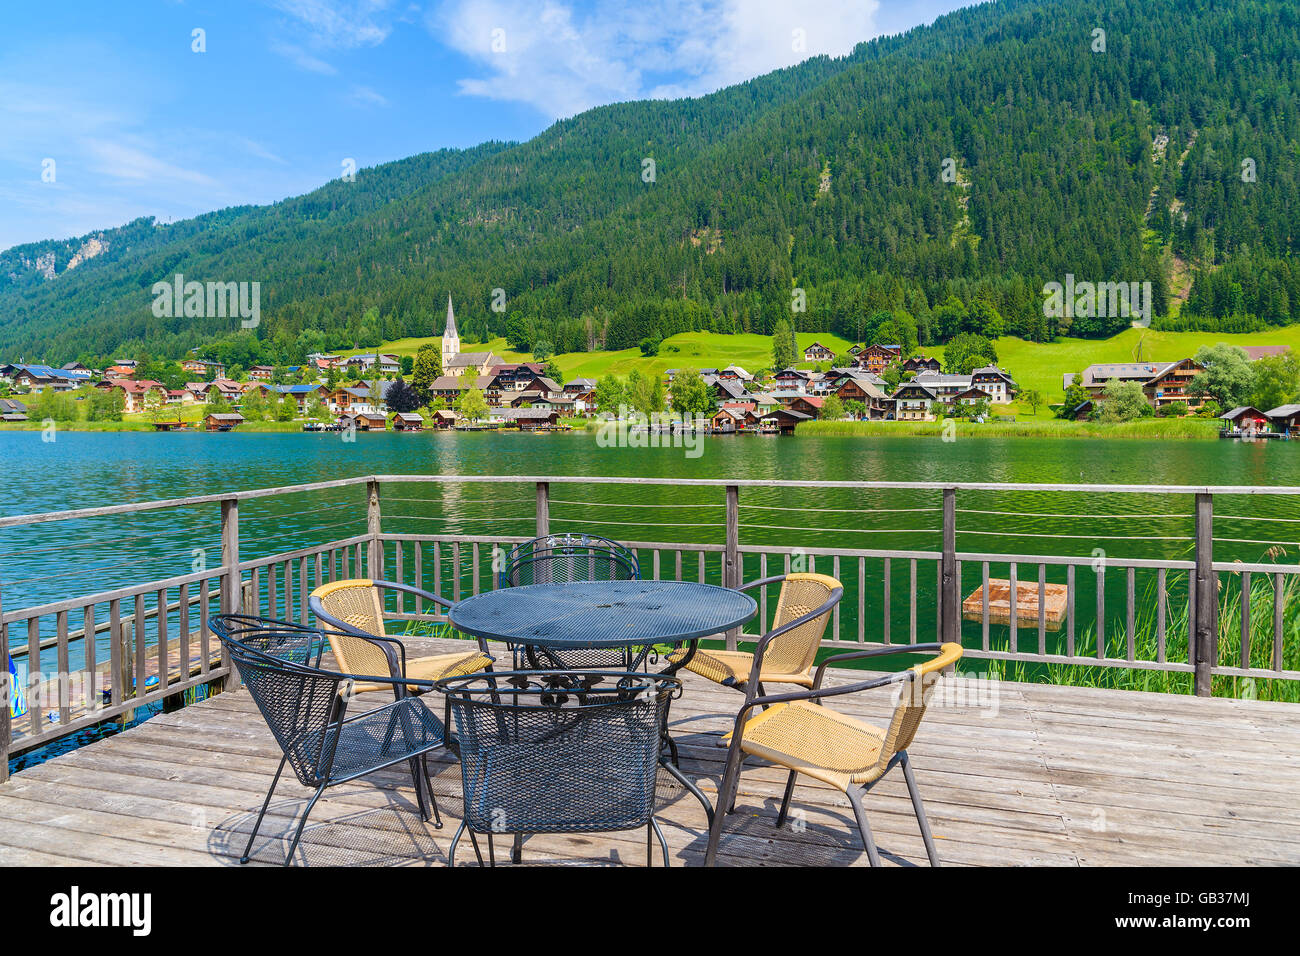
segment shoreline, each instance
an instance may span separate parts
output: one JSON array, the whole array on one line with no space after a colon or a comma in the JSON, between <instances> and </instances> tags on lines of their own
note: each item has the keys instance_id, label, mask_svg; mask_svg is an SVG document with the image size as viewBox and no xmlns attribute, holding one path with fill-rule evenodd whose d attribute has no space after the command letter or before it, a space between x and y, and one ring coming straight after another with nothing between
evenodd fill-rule
<instances>
[{"instance_id":1,"label":"shoreline","mask_svg":"<svg viewBox=\"0 0 1300 956\"><path fill-rule=\"evenodd\" d=\"M1218 420L1196 419L1148 419L1118 423L1074 422L1044 418L1040 421L975 423L942 421L922 422L845 421L811 421L799 425L794 437L933 437L1040 438L1095 438L1158 439L1176 441L1218 440L1221 429ZM149 422L70 422L56 424L56 432L175 434L158 431ZM245 422L230 432L208 432L203 429L183 429L179 433L226 434L250 433L261 434L317 433L302 431L302 421L287 422ZM0 423L0 432L41 432L45 426L41 421ZM594 433L598 425L589 421L575 426L568 434ZM711 433L704 437L740 437L733 433ZM495 433L522 434L519 430L491 430ZM415 434L438 433L433 428ZM382 434L399 434L392 430Z\"/></svg>"}]
</instances>

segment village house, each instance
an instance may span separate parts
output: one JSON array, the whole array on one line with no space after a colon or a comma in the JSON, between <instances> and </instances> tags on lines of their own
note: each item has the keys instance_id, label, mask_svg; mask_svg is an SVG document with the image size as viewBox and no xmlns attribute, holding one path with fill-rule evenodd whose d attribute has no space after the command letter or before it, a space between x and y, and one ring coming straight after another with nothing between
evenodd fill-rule
<instances>
[{"instance_id":1,"label":"village house","mask_svg":"<svg viewBox=\"0 0 1300 956\"><path fill-rule=\"evenodd\" d=\"M998 404L1007 404L1015 398L1018 390L1017 384L1007 372L994 365L989 365L975 370L970 377L970 385L986 393L991 401Z\"/></svg>"},{"instance_id":2,"label":"village house","mask_svg":"<svg viewBox=\"0 0 1300 956\"><path fill-rule=\"evenodd\" d=\"M777 389L787 391L806 392L810 381L810 374L796 369L788 368L779 372L772 378Z\"/></svg>"},{"instance_id":3,"label":"village house","mask_svg":"<svg viewBox=\"0 0 1300 956\"><path fill-rule=\"evenodd\" d=\"M1271 409L1265 413L1272 424L1275 431L1293 437L1300 427L1300 404L1287 404Z\"/></svg>"},{"instance_id":4,"label":"village house","mask_svg":"<svg viewBox=\"0 0 1300 956\"><path fill-rule=\"evenodd\" d=\"M741 367L734 364L718 371L718 377L721 379L744 382L745 383L752 382L754 376Z\"/></svg>"},{"instance_id":5,"label":"village house","mask_svg":"<svg viewBox=\"0 0 1300 956\"><path fill-rule=\"evenodd\" d=\"M838 379L833 393L844 403L853 401L862 403L866 409L866 420L883 420L891 417L894 410L894 402L882 388L863 375L845 374Z\"/></svg>"},{"instance_id":6,"label":"village house","mask_svg":"<svg viewBox=\"0 0 1300 956\"><path fill-rule=\"evenodd\" d=\"M251 381L270 382L274 374L274 367L265 365L256 365L249 368L247 374L247 378Z\"/></svg>"},{"instance_id":7,"label":"village house","mask_svg":"<svg viewBox=\"0 0 1300 956\"><path fill-rule=\"evenodd\" d=\"M895 404L895 419L899 421L934 421L932 406L940 402L939 396L925 384L915 381L901 385L892 397Z\"/></svg>"},{"instance_id":8,"label":"village house","mask_svg":"<svg viewBox=\"0 0 1300 956\"><path fill-rule=\"evenodd\" d=\"M1234 408L1218 417L1227 424L1225 426L1242 437L1251 437L1269 430L1271 422L1267 414L1252 406L1244 406Z\"/></svg>"},{"instance_id":9,"label":"village house","mask_svg":"<svg viewBox=\"0 0 1300 956\"><path fill-rule=\"evenodd\" d=\"M228 413L209 413L204 420L206 430L210 432L220 432L229 431L238 425L244 422L243 416L235 411Z\"/></svg>"},{"instance_id":10,"label":"village house","mask_svg":"<svg viewBox=\"0 0 1300 956\"><path fill-rule=\"evenodd\" d=\"M902 356L902 345L882 344L873 343L857 353L856 360L858 366L877 375L882 375L890 365L901 360Z\"/></svg>"},{"instance_id":11,"label":"village house","mask_svg":"<svg viewBox=\"0 0 1300 956\"><path fill-rule=\"evenodd\" d=\"M400 373L401 367L400 357L394 354L385 353L381 354L368 353L351 356L344 361L344 366L348 368L357 368L363 372L371 372L376 371L381 375L396 375Z\"/></svg>"},{"instance_id":12,"label":"village house","mask_svg":"<svg viewBox=\"0 0 1300 956\"><path fill-rule=\"evenodd\" d=\"M1082 385L1093 399L1100 398L1107 383L1112 380L1136 382L1140 384L1149 404L1158 410L1163 406L1175 402L1186 402L1191 409L1199 408L1204 403L1204 396L1192 394L1189 389L1191 381L1203 368L1191 358L1173 362L1111 363L1089 365L1080 375ZM1070 388L1076 373L1064 373L1063 378L1063 389Z\"/></svg>"},{"instance_id":13,"label":"village house","mask_svg":"<svg viewBox=\"0 0 1300 956\"><path fill-rule=\"evenodd\" d=\"M545 374L545 366L541 363L510 363L494 365L488 373L497 380L498 386L501 391L522 391L529 387L530 383Z\"/></svg>"},{"instance_id":14,"label":"village house","mask_svg":"<svg viewBox=\"0 0 1300 956\"><path fill-rule=\"evenodd\" d=\"M322 372L327 372L333 368L341 368L346 360L342 356L320 353L312 353L307 356L307 363Z\"/></svg>"},{"instance_id":15,"label":"village house","mask_svg":"<svg viewBox=\"0 0 1300 956\"><path fill-rule=\"evenodd\" d=\"M558 424L559 413L551 409L535 408L494 408L490 410L489 419L504 424L517 426L522 430L535 430L541 428L554 427Z\"/></svg>"},{"instance_id":16,"label":"village house","mask_svg":"<svg viewBox=\"0 0 1300 956\"><path fill-rule=\"evenodd\" d=\"M46 365L12 364L0 367L0 378L19 388L25 388L34 393L39 393L48 389L57 392L71 391L90 383L90 374L53 368Z\"/></svg>"},{"instance_id":17,"label":"village house","mask_svg":"<svg viewBox=\"0 0 1300 956\"><path fill-rule=\"evenodd\" d=\"M789 401L784 403L786 409L806 415L811 418L819 418L824 402L823 398L805 394L795 396Z\"/></svg>"},{"instance_id":18,"label":"village house","mask_svg":"<svg viewBox=\"0 0 1300 956\"><path fill-rule=\"evenodd\" d=\"M761 426L777 429L782 434L793 434L797 425L803 422L811 420L814 416L788 408L776 408L764 414L761 419Z\"/></svg>"},{"instance_id":19,"label":"village house","mask_svg":"<svg viewBox=\"0 0 1300 956\"><path fill-rule=\"evenodd\" d=\"M393 431L406 432L421 431L423 428L424 421L421 415L413 412L399 412L394 414L392 421Z\"/></svg>"},{"instance_id":20,"label":"village house","mask_svg":"<svg viewBox=\"0 0 1300 956\"><path fill-rule=\"evenodd\" d=\"M902 361L902 370L905 375L909 374L914 375L921 372L940 372L942 368L940 361L935 358L918 354L907 358Z\"/></svg>"},{"instance_id":21,"label":"village house","mask_svg":"<svg viewBox=\"0 0 1300 956\"><path fill-rule=\"evenodd\" d=\"M759 416L755 405L751 402L726 402L714 414L709 422L713 431L729 432L742 431L757 427L759 423Z\"/></svg>"},{"instance_id":22,"label":"village house","mask_svg":"<svg viewBox=\"0 0 1300 956\"><path fill-rule=\"evenodd\" d=\"M343 416L341 420L345 428L353 428L357 431L386 431L387 425L387 417L385 413L374 410L360 410L351 412Z\"/></svg>"},{"instance_id":23,"label":"village house","mask_svg":"<svg viewBox=\"0 0 1300 956\"><path fill-rule=\"evenodd\" d=\"M429 426L438 430L444 430L453 428L457 419L457 414L454 410L448 409L442 409L431 412L432 417L429 422Z\"/></svg>"},{"instance_id":24,"label":"village house","mask_svg":"<svg viewBox=\"0 0 1300 956\"><path fill-rule=\"evenodd\" d=\"M134 377L135 373L135 367L134 363L129 365L121 363L111 364L105 371L104 377L111 380L122 379L130 379Z\"/></svg>"},{"instance_id":25,"label":"village house","mask_svg":"<svg viewBox=\"0 0 1300 956\"><path fill-rule=\"evenodd\" d=\"M198 375L210 375L214 377L225 377L225 366L221 363L203 359L190 358L183 360L180 364L181 369L186 373Z\"/></svg>"},{"instance_id":26,"label":"village house","mask_svg":"<svg viewBox=\"0 0 1300 956\"><path fill-rule=\"evenodd\" d=\"M22 401L10 398L0 398L0 421L19 422L28 420L27 407Z\"/></svg>"},{"instance_id":27,"label":"village house","mask_svg":"<svg viewBox=\"0 0 1300 956\"><path fill-rule=\"evenodd\" d=\"M166 404L168 397L168 391L165 386L156 381L150 380L137 381L128 379L106 379L96 385L97 389L108 391L122 391L124 398L124 412L129 413L136 413L144 411L149 403L155 399L159 405Z\"/></svg>"},{"instance_id":28,"label":"village house","mask_svg":"<svg viewBox=\"0 0 1300 956\"><path fill-rule=\"evenodd\" d=\"M834 352L830 349L818 342L815 342L803 350L804 360L816 362L828 361L834 358Z\"/></svg>"}]
</instances>

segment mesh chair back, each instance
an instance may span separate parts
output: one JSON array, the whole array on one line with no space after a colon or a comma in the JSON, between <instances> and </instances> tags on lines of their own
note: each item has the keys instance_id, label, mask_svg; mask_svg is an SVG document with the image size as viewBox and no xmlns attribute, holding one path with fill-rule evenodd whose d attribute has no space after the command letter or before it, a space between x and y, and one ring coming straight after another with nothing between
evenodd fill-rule
<instances>
[{"instance_id":1,"label":"mesh chair back","mask_svg":"<svg viewBox=\"0 0 1300 956\"><path fill-rule=\"evenodd\" d=\"M382 613L383 609L381 592L370 579L350 579L330 583L314 590L311 595L319 600L324 611L331 617L367 634L386 636ZM382 676L391 674L390 663L382 648L371 642L331 630L327 635L331 650L341 670L353 674Z\"/></svg>"},{"instance_id":2,"label":"mesh chair back","mask_svg":"<svg viewBox=\"0 0 1300 956\"><path fill-rule=\"evenodd\" d=\"M508 556L501 578L501 587L548 583L568 583L578 581L634 580L639 578L639 564L634 553L616 542L600 536L578 533L562 533L537 538L519 545ZM629 668L639 649L632 648L573 650L551 654L568 668Z\"/></svg>"},{"instance_id":3,"label":"mesh chair back","mask_svg":"<svg viewBox=\"0 0 1300 956\"><path fill-rule=\"evenodd\" d=\"M772 640L766 650L763 663L763 671L782 674L803 674L811 667L831 613L829 609L825 613ZM838 580L830 576L813 573L792 573L787 575L782 583L773 625L774 629L812 612L826 602L833 590L843 587Z\"/></svg>"},{"instance_id":4,"label":"mesh chair back","mask_svg":"<svg viewBox=\"0 0 1300 956\"><path fill-rule=\"evenodd\" d=\"M541 537L519 545L508 556L501 578L502 587L547 583L564 583L576 581L633 580L639 578L639 566L634 553L616 542L600 536L576 533L564 533Z\"/></svg>"},{"instance_id":5,"label":"mesh chair back","mask_svg":"<svg viewBox=\"0 0 1300 956\"><path fill-rule=\"evenodd\" d=\"M312 646L311 634L302 630L291 632L269 627L261 630L247 629L236 640L219 635L227 647L244 683L298 779L304 786L315 787L328 778L336 735L329 730L339 711L341 678L295 662Z\"/></svg>"},{"instance_id":6,"label":"mesh chair back","mask_svg":"<svg viewBox=\"0 0 1300 956\"><path fill-rule=\"evenodd\" d=\"M223 614L209 618L209 628L229 647L236 644L243 648L290 664L309 665L316 662L323 643L320 631L310 627L263 617L238 614Z\"/></svg>"},{"instance_id":7,"label":"mesh chair back","mask_svg":"<svg viewBox=\"0 0 1300 956\"><path fill-rule=\"evenodd\" d=\"M454 720L460 749L466 824L475 832L542 833L593 832L645 827L654 812L661 723L670 699L681 690L678 679L635 673L531 671L448 679L437 686L447 695L449 720Z\"/></svg>"},{"instance_id":8,"label":"mesh chair back","mask_svg":"<svg viewBox=\"0 0 1300 956\"><path fill-rule=\"evenodd\" d=\"M911 745L943 669L951 665L963 655L961 645L954 643L945 643L937 656L912 669L913 677L900 686L900 699L893 714L877 764L884 769L898 751L907 749Z\"/></svg>"}]
</instances>

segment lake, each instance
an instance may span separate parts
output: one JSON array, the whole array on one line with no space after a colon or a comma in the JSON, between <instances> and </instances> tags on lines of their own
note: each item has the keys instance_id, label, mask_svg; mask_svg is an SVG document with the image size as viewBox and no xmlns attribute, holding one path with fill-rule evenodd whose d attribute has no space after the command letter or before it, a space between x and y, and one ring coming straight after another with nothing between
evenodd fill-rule
<instances>
[{"instance_id":1,"label":"lake","mask_svg":"<svg viewBox=\"0 0 1300 956\"><path fill-rule=\"evenodd\" d=\"M1300 485L1300 443L1062 439L899 438L718 436L702 438L695 458L678 448L602 448L592 434L360 433L349 443L338 433L219 434L63 433L47 444L37 432L0 432L0 460L5 462L7 515L293 484L374 473L584 475L686 478ZM184 572L200 554L211 564L219 563L218 508L207 506L0 530L0 590L6 610ZM1192 522L1186 496L972 493L958 496L959 550L1087 554L1100 547L1119 557L1187 556ZM938 494L897 491L745 490L741 493L741 542L820 546L938 548ZM565 485L553 489L552 527L579 527L619 539L722 542L723 497L719 489L638 487L633 502L626 487ZM384 530L525 535L533 529L532 487L484 484L444 488L403 485L383 489ZM309 496L256 500L241 505L241 555L246 559L364 531L363 487ZM1216 500L1216 556L1257 560L1274 540L1300 552L1300 520L1300 501L1279 496Z\"/></svg>"}]
</instances>

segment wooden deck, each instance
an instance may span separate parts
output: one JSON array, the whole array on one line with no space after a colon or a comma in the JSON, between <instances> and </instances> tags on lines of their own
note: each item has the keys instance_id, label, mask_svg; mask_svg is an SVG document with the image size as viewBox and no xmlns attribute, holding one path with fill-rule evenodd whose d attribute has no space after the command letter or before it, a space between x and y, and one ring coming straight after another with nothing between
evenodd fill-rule
<instances>
[{"instance_id":1,"label":"wooden deck","mask_svg":"<svg viewBox=\"0 0 1300 956\"><path fill-rule=\"evenodd\" d=\"M931 707L911 752L942 860L949 865L1115 865L1300 864L1300 706L1004 683L997 686L996 714L984 702ZM280 754L247 693L240 690L164 716L17 774L0 788L0 864L235 865ZM409 777L393 770L328 791L315 809L296 861L299 865L443 865L460 810L459 766L442 756L433 782L446 825L441 831L419 821ZM721 864L866 865L844 796L803 778L795 793L796 827L773 827L785 773L774 767L753 766L744 773L736 814L728 817L720 854ZM687 674L685 696L674 704L673 731L681 749L683 770L713 797L726 752L716 744L741 696ZM867 798L867 809L885 865L925 865L925 856L900 773L895 772ZM524 844L524 864L646 864L643 831L585 837L534 836ZM661 772L661 818L675 865L700 865L708 832L701 806ZM310 794L291 778L282 781L254 850L254 864L282 863L291 827ZM882 723L891 707L885 694L837 699L835 706ZM468 837L458 851L458 863L475 863Z\"/></svg>"}]
</instances>

